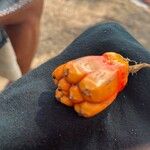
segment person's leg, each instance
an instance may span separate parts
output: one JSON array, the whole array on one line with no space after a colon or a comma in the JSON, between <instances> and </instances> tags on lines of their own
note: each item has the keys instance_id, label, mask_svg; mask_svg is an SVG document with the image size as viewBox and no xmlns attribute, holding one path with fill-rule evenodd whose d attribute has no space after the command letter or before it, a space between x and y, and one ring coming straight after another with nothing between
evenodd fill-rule
<instances>
[{"instance_id":1,"label":"person's leg","mask_svg":"<svg viewBox=\"0 0 150 150\"><path fill-rule=\"evenodd\" d=\"M11 83L12 82L18 79L22 76L22 74L17 62L16 57L16 56L13 49L11 44L9 40L6 41L8 42L4 44L0 49L0 76L1 76L8 79Z\"/></svg>"},{"instance_id":2,"label":"person's leg","mask_svg":"<svg viewBox=\"0 0 150 150\"><path fill-rule=\"evenodd\" d=\"M37 48L38 40L39 36L39 32L40 20L42 12L43 4L43 0L33 0L33 1L30 5L23 7L25 8L20 9L14 13L1 17L0 18L0 25L3 25L5 28L11 41L15 52L17 57L17 60L23 74L24 74L29 70L32 59Z\"/></svg>"},{"instance_id":3,"label":"person's leg","mask_svg":"<svg viewBox=\"0 0 150 150\"><path fill-rule=\"evenodd\" d=\"M58 56L50 60L11 85L11 86L0 95L0 149L6 150L9 149L13 150L20 149L30 149L35 150L39 149L43 150L48 149L52 150L61 149L63 150L68 149L79 149L84 150L103 149L101 150L115 149L119 150L140 147L140 148L150 142L150 134L149 130L150 124L149 116L150 112L149 105L150 107L150 93L149 95L150 87L150 77L149 79L150 69L141 70L138 75L128 77L130 78L127 86L118 96L113 104L101 113L94 117L89 119L86 119L78 116L73 109L67 107L61 104L54 98L55 86L50 75L57 66L67 61L87 55L99 55L107 51L112 51L117 52L124 56L139 62L150 62L150 54L127 32L119 25L115 23L107 23L95 26L87 30L82 34Z\"/></svg>"},{"instance_id":4,"label":"person's leg","mask_svg":"<svg viewBox=\"0 0 150 150\"><path fill-rule=\"evenodd\" d=\"M150 0L143 0L144 2L150 5Z\"/></svg>"},{"instance_id":5,"label":"person's leg","mask_svg":"<svg viewBox=\"0 0 150 150\"><path fill-rule=\"evenodd\" d=\"M19 66L16 59L16 55L15 54L12 46L3 28L0 28L0 76L1 76L8 79L9 80L8 85L12 82L16 80L22 76L22 74Z\"/></svg>"}]
</instances>

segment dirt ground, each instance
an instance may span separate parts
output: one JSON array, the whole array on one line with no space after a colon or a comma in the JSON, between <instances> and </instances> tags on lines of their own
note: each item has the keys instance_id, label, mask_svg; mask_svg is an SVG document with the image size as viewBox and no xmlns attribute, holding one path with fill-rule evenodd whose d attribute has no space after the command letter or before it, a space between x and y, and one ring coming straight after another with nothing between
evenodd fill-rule
<instances>
[{"instance_id":1,"label":"dirt ground","mask_svg":"<svg viewBox=\"0 0 150 150\"><path fill-rule=\"evenodd\" d=\"M45 4L44 11L41 23L41 35L38 50L32 64L32 69L38 66L56 55L61 51L68 45L81 33L87 28L99 22L114 21L118 22L128 29L127 30L135 37L150 51L150 9L146 9L139 7L132 3L128 0L110 0L112 1L104 0L45 0ZM7 82L7 80L3 78L0 78L0 89L2 89Z\"/></svg>"}]
</instances>

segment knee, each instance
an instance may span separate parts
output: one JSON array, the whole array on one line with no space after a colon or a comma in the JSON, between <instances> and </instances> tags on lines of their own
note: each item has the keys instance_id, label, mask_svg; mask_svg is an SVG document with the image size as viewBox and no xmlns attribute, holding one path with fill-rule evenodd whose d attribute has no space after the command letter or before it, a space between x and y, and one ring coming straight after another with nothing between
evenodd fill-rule
<instances>
[{"instance_id":1,"label":"knee","mask_svg":"<svg viewBox=\"0 0 150 150\"><path fill-rule=\"evenodd\" d=\"M1 17L0 18L0 25L3 26L18 24L21 24L25 22L32 22L32 20L36 20L39 21L41 17L43 10L43 8L44 0L35 0L30 3L26 5L26 7L18 9L15 13L12 13L8 15Z\"/></svg>"},{"instance_id":2,"label":"knee","mask_svg":"<svg viewBox=\"0 0 150 150\"><path fill-rule=\"evenodd\" d=\"M106 23L102 23L96 24L96 25L92 27L87 30L87 33L91 33L89 34L92 35L90 34L95 35L98 37L102 37L103 36L105 38L110 37L115 35L119 35L122 31L126 32L126 30L119 24L115 22L110 22Z\"/></svg>"},{"instance_id":3,"label":"knee","mask_svg":"<svg viewBox=\"0 0 150 150\"><path fill-rule=\"evenodd\" d=\"M31 14L29 15L40 18L43 11L44 0L34 0L30 5L28 9L28 12L32 12L28 14Z\"/></svg>"},{"instance_id":4,"label":"knee","mask_svg":"<svg viewBox=\"0 0 150 150\"><path fill-rule=\"evenodd\" d=\"M24 16L26 16L25 19L26 22L33 23L34 23L36 19L37 21L40 20L43 10L44 0L35 0L30 4L29 5L24 11Z\"/></svg>"},{"instance_id":5,"label":"knee","mask_svg":"<svg viewBox=\"0 0 150 150\"><path fill-rule=\"evenodd\" d=\"M124 29L119 23L113 22L109 22L107 23L103 23L95 25L94 28L95 30L100 31L108 32L111 31L115 32L119 30L124 30Z\"/></svg>"},{"instance_id":6,"label":"knee","mask_svg":"<svg viewBox=\"0 0 150 150\"><path fill-rule=\"evenodd\" d=\"M39 26L41 17L43 10L44 0L35 0L29 4L27 8L22 11L22 15L24 19L23 18L20 22L20 24L28 27L35 28L35 26Z\"/></svg>"}]
</instances>

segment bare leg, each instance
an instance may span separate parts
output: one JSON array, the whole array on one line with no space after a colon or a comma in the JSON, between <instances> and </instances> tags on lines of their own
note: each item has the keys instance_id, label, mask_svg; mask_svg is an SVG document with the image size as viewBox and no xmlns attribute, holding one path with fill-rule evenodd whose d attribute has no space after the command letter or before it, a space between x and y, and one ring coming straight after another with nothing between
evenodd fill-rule
<instances>
[{"instance_id":1,"label":"bare leg","mask_svg":"<svg viewBox=\"0 0 150 150\"><path fill-rule=\"evenodd\" d=\"M27 23L27 22L21 24L15 25L10 25L6 27L6 30L11 40L14 50L16 54L18 63L23 74L27 72L29 70L32 59L36 50L38 41L39 27L39 22L38 22L34 21L36 22L31 22Z\"/></svg>"},{"instance_id":2,"label":"bare leg","mask_svg":"<svg viewBox=\"0 0 150 150\"><path fill-rule=\"evenodd\" d=\"M9 15L5 17L1 17L0 20L0 24L4 25L5 28L9 36L13 46L15 52L17 57L17 60L23 74L24 74L29 70L31 62L37 48L39 33L40 20L42 11L43 1L44 0L33 0L33 1L30 6L26 6L26 7L13 14Z\"/></svg>"}]
</instances>

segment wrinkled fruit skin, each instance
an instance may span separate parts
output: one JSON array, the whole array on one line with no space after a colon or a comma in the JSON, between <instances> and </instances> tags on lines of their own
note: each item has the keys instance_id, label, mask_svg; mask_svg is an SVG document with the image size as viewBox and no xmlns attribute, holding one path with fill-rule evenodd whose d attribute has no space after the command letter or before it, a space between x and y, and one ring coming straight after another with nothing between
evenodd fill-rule
<instances>
[{"instance_id":1,"label":"wrinkled fruit skin","mask_svg":"<svg viewBox=\"0 0 150 150\"><path fill-rule=\"evenodd\" d=\"M125 86L127 84L129 71L129 65L128 61L119 54L112 52L107 52L100 56L88 56L73 60L61 65L55 69L52 74L54 81L58 88L56 90L55 96L57 100L66 105L74 108L75 111L80 115L86 117L91 117L97 114L102 111L113 102L118 94Z\"/></svg>"}]
</instances>

